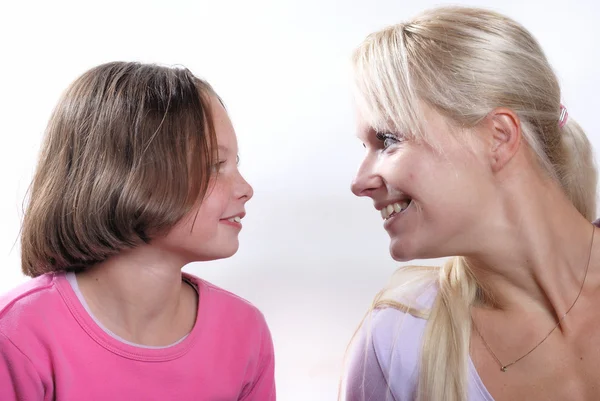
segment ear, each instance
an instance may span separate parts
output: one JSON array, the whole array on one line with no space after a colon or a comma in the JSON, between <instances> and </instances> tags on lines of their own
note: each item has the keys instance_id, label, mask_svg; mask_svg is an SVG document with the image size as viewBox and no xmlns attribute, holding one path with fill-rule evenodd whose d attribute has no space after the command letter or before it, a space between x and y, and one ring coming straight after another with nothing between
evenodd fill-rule
<instances>
[{"instance_id":1,"label":"ear","mask_svg":"<svg viewBox=\"0 0 600 401\"><path fill-rule=\"evenodd\" d=\"M510 161L517 152L520 146L522 135L520 119L515 112L507 108L497 108L488 114L486 120L487 130L489 134L490 152L490 164L493 172L497 172L503 169Z\"/></svg>"}]
</instances>

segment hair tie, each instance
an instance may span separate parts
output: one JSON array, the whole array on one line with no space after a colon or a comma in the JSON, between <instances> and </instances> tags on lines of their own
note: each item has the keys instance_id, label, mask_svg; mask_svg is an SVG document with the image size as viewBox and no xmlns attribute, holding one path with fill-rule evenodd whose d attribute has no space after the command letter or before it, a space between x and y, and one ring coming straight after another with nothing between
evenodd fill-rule
<instances>
[{"instance_id":1,"label":"hair tie","mask_svg":"<svg viewBox=\"0 0 600 401\"><path fill-rule=\"evenodd\" d=\"M560 116L558 122L559 128L563 128L566 123L568 118L568 114L567 110L565 106L561 104L560 107Z\"/></svg>"}]
</instances>

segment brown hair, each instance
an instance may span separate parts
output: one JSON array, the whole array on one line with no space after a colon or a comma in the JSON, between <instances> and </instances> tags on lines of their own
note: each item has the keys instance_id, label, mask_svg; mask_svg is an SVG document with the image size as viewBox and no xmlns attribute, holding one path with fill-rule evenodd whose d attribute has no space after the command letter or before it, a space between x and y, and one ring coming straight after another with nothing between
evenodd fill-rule
<instances>
[{"instance_id":1,"label":"brown hair","mask_svg":"<svg viewBox=\"0 0 600 401\"><path fill-rule=\"evenodd\" d=\"M217 96L210 85L196 77L187 69L129 62L112 62L95 67L74 81L62 96L49 121L25 212L21 238L22 271L32 277L55 271L81 270L123 250L149 241L172 227L206 194L217 155L216 139L209 99Z\"/></svg>"}]
</instances>

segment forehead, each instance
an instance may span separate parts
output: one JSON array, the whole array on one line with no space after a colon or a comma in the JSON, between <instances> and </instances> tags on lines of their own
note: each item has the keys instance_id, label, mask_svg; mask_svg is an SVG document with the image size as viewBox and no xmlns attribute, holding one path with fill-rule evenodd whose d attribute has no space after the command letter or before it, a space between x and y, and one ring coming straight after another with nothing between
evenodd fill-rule
<instances>
[{"instance_id":1,"label":"forehead","mask_svg":"<svg viewBox=\"0 0 600 401\"><path fill-rule=\"evenodd\" d=\"M376 131L370 121L366 120L364 113L357 107L355 107L355 116L356 136L363 141L367 141L371 139L375 135Z\"/></svg>"},{"instance_id":2,"label":"forehead","mask_svg":"<svg viewBox=\"0 0 600 401\"><path fill-rule=\"evenodd\" d=\"M216 97L211 97L210 103L214 127L218 143L219 151L224 151L229 150L237 152L237 140L234 128L227 112Z\"/></svg>"}]
</instances>

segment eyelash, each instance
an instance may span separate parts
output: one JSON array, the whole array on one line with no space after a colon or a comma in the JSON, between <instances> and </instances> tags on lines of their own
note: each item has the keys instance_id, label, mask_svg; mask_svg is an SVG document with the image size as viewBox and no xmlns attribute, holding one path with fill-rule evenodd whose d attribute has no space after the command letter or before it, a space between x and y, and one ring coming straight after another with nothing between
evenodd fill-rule
<instances>
[{"instance_id":1,"label":"eyelash","mask_svg":"<svg viewBox=\"0 0 600 401\"><path fill-rule=\"evenodd\" d=\"M395 144L402 142L402 140L397 136L393 134L386 133L382 133L378 132L377 134L376 132L376 137L379 141L383 142L383 148L386 149ZM388 140L394 142L391 144L387 144Z\"/></svg>"},{"instance_id":2,"label":"eyelash","mask_svg":"<svg viewBox=\"0 0 600 401\"><path fill-rule=\"evenodd\" d=\"M213 165L213 171L218 172L220 171L222 166L226 163L226 160L221 160L223 161L218 161L217 163Z\"/></svg>"},{"instance_id":3,"label":"eyelash","mask_svg":"<svg viewBox=\"0 0 600 401\"><path fill-rule=\"evenodd\" d=\"M218 161L213 167L214 170L218 172L221 168L227 161L228 160L220 160L222 161ZM239 166L240 162L240 159L238 154L236 157L236 166Z\"/></svg>"}]
</instances>

